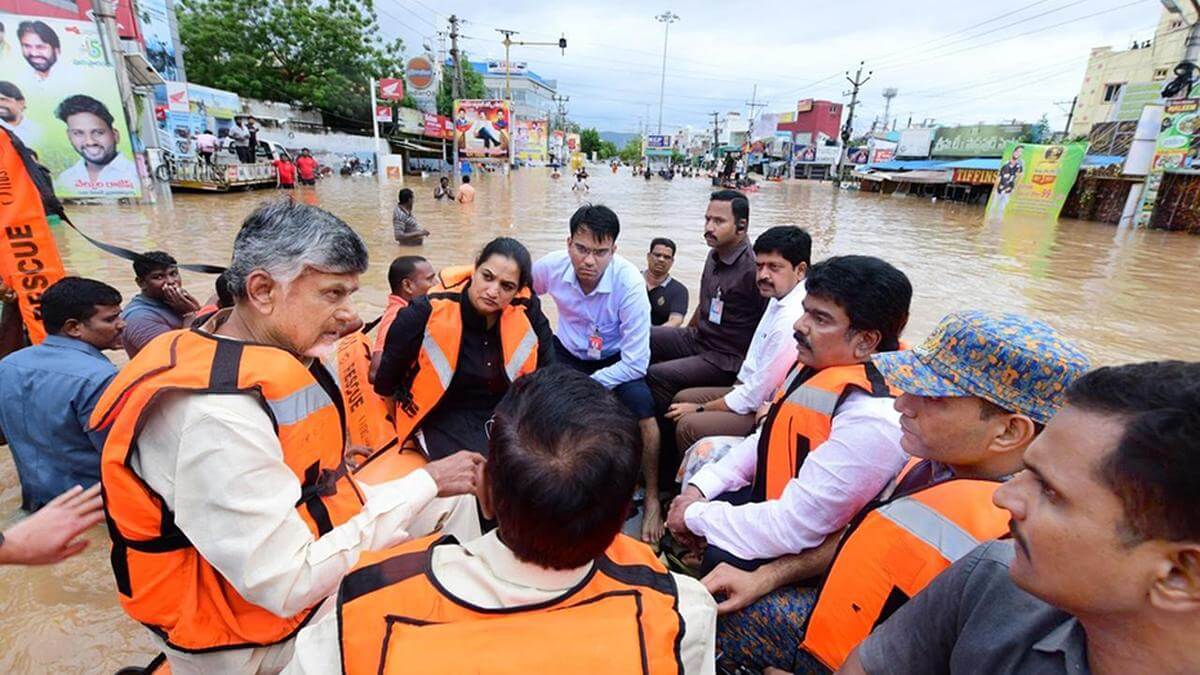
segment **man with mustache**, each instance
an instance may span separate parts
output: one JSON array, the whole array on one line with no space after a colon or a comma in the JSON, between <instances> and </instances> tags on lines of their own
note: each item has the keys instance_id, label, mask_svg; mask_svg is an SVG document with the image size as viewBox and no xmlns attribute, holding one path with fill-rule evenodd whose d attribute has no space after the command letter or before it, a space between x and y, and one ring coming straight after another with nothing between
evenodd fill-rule
<instances>
[{"instance_id":1,"label":"man with mustache","mask_svg":"<svg viewBox=\"0 0 1200 675\"><path fill-rule=\"evenodd\" d=\"M34 83L40 85L48 84L54 76L54 68L61 53L61 44L58 36L47 24L41 21L23 21L18 26L17 34L23 56L29 66L33 69Z\"/></svg>"},{"instance_id":2,"label":"man with mustache","mask_svg":"<svg viewBox=\"0 0 1200 675\"><path fill-rule=\"evenodd\" d=\"M8 129L18 136L27 147L37 144L41 137L40 127L26 113L26 101L23 93L14 83L6 81L0 81L0 125Z\"/></svg>"},{"instance_id":3,"label":"man with mustache","mask_svg":"<svg viewBox=\"0 0 1200 675\"><path fill-rule=\"evenodd\" d=\"M66 125L68 138L74 148L81 158L78 162L60 173L56 180L56 188L67 194L103 194L110 190L133 190L139 181L135 164L119 152L120 133L114 126L114 117L100 100L81 94L77 94L64 99L57 108L56 115Z\"/></svg>"},{"instance_id":4,"label":"man with mustache","mask_svg":"<svg viewBox=\"0 0 1200 675\"><path fill-rule=\"evenodd\" d=\"M734 384L768 301L758 292L755 257L748 235L750 214L749 200L737 190L720 190L712 193L705 215L704 238L710 249L701 277L699 302L688 325L680 327L653 327L650 341L650 366L645 380L652 390L657 413L664 416L676 394L684 389L696 387L728 387ZM671 475L677 459L663 464Z\"/></svg>"},{"instance_id":5,"label":"man with mustache","mask_svg":"<svg viewBox=\"0 0 1200 675\"><path fill-rule=\"evenodd\" d=\"M798 360L772 404L760 431L748 437L716 462L701 469L671 505L667 525L675 537L697 549L707 541L701 571L707 573L723 562L750 571L779 557L815 548L838 531L897 475L908 457L899 445L900 430L893 404L894 394L870 360L873 354L898 350L899 337L907 321L912 288L905 274L881 259L865 256L838 256L814 265L807 273L803 315L795 323Z\"/></svg>"},{"instance_id":6,"label":"man with mustache","mask_svg":"<svg viewBox=\"0 0 1200 675\"><path fill-rule=\"evenodd\" d=\"M850 528L829 538L839 542L833 561L834 544L777 560L749 573L723 564L704 580L710 591L726 595L720 627L721 650L731 662L760 670L768 666L806 673L840 667L851 649L879 623L977 543L1007 533L1008 514L992 504L992 495L1000 484L1022 468L1022 454L1062 404L1063 391L1090 366L1086 356L1046 324L1016 315L966 311L946 316L919 348L874 355L873 362L889 384L901 392L894 405L901 414L901 446L912 457L900 477L851 520ZM800 583L827 575L822 585Z\"/></svg>"},{"instance_id":7,"label":"man with mustache","mask_svg":"<svg viewBox=\"0 0 1200 675\"><path fill-rule=\"evenodd\" d=\"M1200 459L1200 363L1165 361L1100 368L1079 378L1067 391L1064 406L1024 454L1025 469L995 491L994 503L1011 513L1012 540L984 543L944 572L864 641L839 673L1049 673L1200 673L1196 636L1200 628Z\"/></svg>"},{"instance_id":8,"label":"man with mustache","mask_svg":"<svg viewBox=\"0 0 1200 675\"><path fill-rule=\"evenodd\" d=\"M811 237L805 230L794 226L779 226L768 229L754 243L758 291L768 301L733 387L697 387L684 390L677 394L665 417L675 422L677 447L683 452L699 439L708 436L745 436L754 430L755 414L762 405L769 403L795 360L796 348L792 327L804 312L803 303L805 295L803 282L811 257Z\"/></svg>"}]
</instances>

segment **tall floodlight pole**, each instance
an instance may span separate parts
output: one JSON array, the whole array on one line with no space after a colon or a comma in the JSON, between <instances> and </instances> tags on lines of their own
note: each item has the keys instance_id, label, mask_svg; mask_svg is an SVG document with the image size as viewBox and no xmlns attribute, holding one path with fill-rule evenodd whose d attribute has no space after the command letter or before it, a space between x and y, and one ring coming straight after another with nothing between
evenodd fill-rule
<instances>
[{"instance_id":1,"label":"tall floodlight pole","mask_svg":"<svg viewBox=\"0 0 1200 675\"><path fill-rule=\"evenodd\" d=\"M675 14L670 10L667 10L654 18L658 21L664 23L664 41L661 78L660 85L660 99L658 121L658 134L662 135L662 125L663 109L665 86L665 73L667 54L667 48L669 33L669 27L671 23L680 20L679 16Z\"/></svg>"}]
</instances>

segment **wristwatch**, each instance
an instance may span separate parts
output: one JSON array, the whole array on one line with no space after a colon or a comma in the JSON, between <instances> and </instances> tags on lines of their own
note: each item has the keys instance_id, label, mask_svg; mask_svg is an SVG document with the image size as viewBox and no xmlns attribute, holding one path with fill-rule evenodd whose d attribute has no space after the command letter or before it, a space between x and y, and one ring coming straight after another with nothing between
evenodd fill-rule
<instances>
[{"instance_id":1,"label":"wristwatch","mask_svg":"<svg viewBox=\"0 0 1200 675\"><path fill-rule=\"evenodd\" d=\"M700 413L705 412L705 410L704 405L700 405L696 407L695 411L696 413Z\"/></svg>"}]
</instances>

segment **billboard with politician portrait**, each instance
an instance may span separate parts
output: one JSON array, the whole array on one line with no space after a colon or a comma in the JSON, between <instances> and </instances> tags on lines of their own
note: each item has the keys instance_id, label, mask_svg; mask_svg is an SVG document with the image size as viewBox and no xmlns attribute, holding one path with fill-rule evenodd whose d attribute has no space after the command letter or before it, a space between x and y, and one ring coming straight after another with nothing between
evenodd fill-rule
<instances>
[{"instance_id":1,"label":"billboard with politician portrait","mask_svg":"<svg viewBox=\"0 0 1200 675\"><path fill-rule=\"evenodd\" d=\"M50 169L59 198L111 197L139 197L141 184L112 64L106 63L96 25L87 22L0 13L8 49L0 51L0 123L15 133L29 147L36 151L42 164Z\"/></svg>"},{"instance_id":2,"label":"billboard with politician portrait","mask_svg":"<svg viewBox=\"0 0 1200 675\"><path fill-rule=\"evenodd\" d=\"M468 158L508 160L510 153L511 145L510 141L511 119L508 102L502 100L480 99L461 99L454 102L454 126L458 139L460 156Z\"/></svg>"},{"instance_id":3,"label":"billboard with politician portrait","mask_svg":"<svg viewBox=\"0 0 1200 675\"><path fill-rule=\"evenodd\" d=\"M516 157L524 161L543 162L548 161L548 121L544 119L536 119L532 120L516 120L514 144Z\"/></svg>"}]
</instances>

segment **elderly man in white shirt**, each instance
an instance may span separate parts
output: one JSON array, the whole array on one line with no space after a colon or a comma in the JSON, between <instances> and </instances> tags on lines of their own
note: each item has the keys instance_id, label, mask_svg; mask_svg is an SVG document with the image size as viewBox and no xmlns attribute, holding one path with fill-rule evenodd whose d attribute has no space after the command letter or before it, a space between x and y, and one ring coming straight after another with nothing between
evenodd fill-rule
<instances>
[{"instance_id":1,"label":"elderly man in white shirt","mask_svg":"<svg viewBox=\"0 0 1200 675\"><path fill-rule=\"evenodd\" d=\"M900 446L899 414L893 409L893 393L869 360L873 353L899 349L899 337L907 321L912 289L906 275L881 259L865 256L837 256L812 266L806 277L805 313L795 324L798 360L767 415L762 429L744 440L720 460L701 469L671 506L667 526L676 538L698 550L707 542L701 571L707 573L723 562L748 571L778 557L811 549L846 527L852 517L896 476L908 458Z\"/></svg>"},{"instance_id":2,"label":"elderly man in white shirt","mask_svg":"<svg viewBox=\"0 0 1200 675\"><path fill-rule=\"evenodd\" d=\"M480 672L589 673L674 672L677 663L687 675L713 675L716 604L698 580L668 572L649 547L619 533L639 473L638 426L621 403L593 379L568 368L541 369L516 381L496 409L490 429L490 450L478 493L483 514L496 518L497 530L469 542L430 538L366 556L344 580L338 594L324 604L313 622L301 631L288 673L476 673Z\"/></svg>"},{"instance_id":3,"label":"elderly man in white shirt","mask_svg":"<svg viewBox=\"0 0 1200 675\"><path fill-rule=\"evenodd\" d=\"M811 259L811 237L804 229L793 226L777 226L764 231L754 243L758 290L769 302L760 320L733 387L699 387L681 390L665 416L676 423L676 440L679 451L683 453L699 439L709 436L745 436L753 431L757 411L765 404L770 403L796 359L797 350L792 327L804 312L803 303L805 293L803 281Z\"/></svg>"},{"instance_id":4,"label":"elderly man in white shirt","mask_svg":"<svg viewBox=\"0 0 1200 675\"><path fill-rule=\"evenodd\" d=\"M656 542L662 537L663 529L658 487L659 430L655 419L653 395L644 379L650 358L651 311L643 277L635 265L616 254L620 225L616 213L604 205L583 205L572 215L566 250L548 254L534 263L532 273L534 291L552 297L558 314L555 345L559 363L588 374L614 393L638 419L643 441L643 473L645 481L645 506L641 527L644 541Z\"/></svg>"},{"instance_id":5,"label":"elderly man in white shirt","mask_svg":"<svg viewBox=\"0 0 1200 675\"><path fill-rule=\"evenodd\" d=\"M102 460L102 481L114 544L113 565L124 610L151 628L174 673L277 673L291 657L294 633L320 601L332 593L363 552L386 548L428 532L450 515L451 501L473 507L473 501L434 499L474 491L480 456L463 451L400 478L368 486L346 474L346 430L340 392L319 360L358 319L350 300L367 265L367 246L351 228L331 214L311 206L283 201L262 206L248 217L236 239L227 278L237 304L217 314L197 331L172 331L151 342L118 375L97 406L92 425L108 432Z\"/></svg>"}]
</instances>

